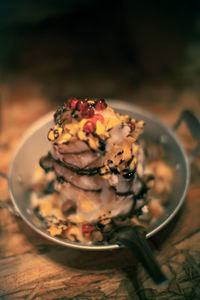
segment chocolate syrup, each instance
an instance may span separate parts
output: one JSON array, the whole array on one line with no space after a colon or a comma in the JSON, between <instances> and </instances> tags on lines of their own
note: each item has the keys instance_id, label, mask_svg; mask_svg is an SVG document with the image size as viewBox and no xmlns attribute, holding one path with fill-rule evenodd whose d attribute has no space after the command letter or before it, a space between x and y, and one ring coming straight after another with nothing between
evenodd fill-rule
<instances>
[{"instance_id":1,"label":"chocolate syrup","mask_svg":"<svg viewBox=\"0 0 200 300\"><path fill-rule=\"evenodd\" d=\"M47 152L49 153L45 156L41 157L39 161L39 165L40 165L43 170L44 168L45 173L47 173L52 170L53 170L53 159L50 152Z\"/></svg>"},{"instance_id":2,"label":"chocolate syrup","mask_svg":"<svg viewBox=\"0 0 200 300\"><path fill-rule=\"evenodd\" d=\"M126 169L126 172L128 173L123 174L123 177L126 179L130 180L134 177L135 173L136 170L134 169L135 170L130 170Z\"/></svg>"},{"instance_id":3,"label":"chocolate syrup","mask_svg":"<svg viewBox=\"0 0 200 300\"><path fill-rule=\"evenodd\" d=\"M100 145L98 149L99 149L99 151L104 153L106 148L105 141L99 138L99 143Z\"/></svg>"}]
</instances>

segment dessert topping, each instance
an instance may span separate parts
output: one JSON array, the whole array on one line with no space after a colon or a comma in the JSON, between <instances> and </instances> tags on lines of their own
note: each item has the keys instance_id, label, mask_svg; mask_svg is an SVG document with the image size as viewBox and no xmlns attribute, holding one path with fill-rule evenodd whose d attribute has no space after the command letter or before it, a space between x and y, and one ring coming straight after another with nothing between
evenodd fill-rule
<instances>
[{"instance_id":1,"label":"dessert topping","mask_svg":"<svg viewBox=\"0 0 200 300\"><path fill-rule=\"evenodd\" d=\"M108 132L106 132L105 128L101 122L97 120L96 123L96 131L97 135L100 135L98 136L104 137L105 135L105 137L109 135Z\"/></svg>"},{"instance_id":2,"label":"dessert topping","mask_svg":"<svg viewBox=\"0 0 200 300\"><path fill-rule=\"evenodd\" d=\"M62 224L47 224L50 226L47 228L47 232L52 236L60 236L63 232L63 230L64 232L67 228L68 227Z\"/></svg>"},{"instance_id":3,"label":"dessert topping","mask_svg":"<svg viewBox=\"0 0 200 300\"><path fill-rule=\"evenodd\" d=\"M111 211L105 210L107 211L102 211L99 216L100 224L105 225L111 223L111 220L112 216Z\"/></svg>"},{"instance_id":4,"label":"dessert topping","mask_svg":"<svg viewBox=\"0 0 200 300\"><path fill-rule=\"evenodd\" d=\"M94 150L96 150L99 146L99 139L96 137L93 136L89 137L89 146Z\"/></svg>"},{"instance_id":5,"label":"dessert topping","mask_svg":"<svg viewBox=\"0 0 200 300\"><path fill-rule=\"evenodd\" d=\"M48 139L51 141L53 141L59 138L59 137L62 133L63 129L62 131L62 128L58 127L53 128L55 129L51 128L48 134Z\"/></svg>"},{"instance_id":6,"label":"dessert topping","mask_svg":"<svg viewBox=\"0 0 200 300\"><path fill-rule=\"evenodd\" d=\"M96 121L100 121L103 125L104 121L104 117L100 114L99 113L95 114L92 118L96 123Z\"/></svg>"},{"instance_id":7,"label":"dessert topping","mask_svg":"<svg viewBox=\"0 0 200 300\"><path fill-rule=\"evenodd\" d=\"M95 102L95 109L99 111L99 110L103 110L107 108L107 104L104 99L97 99Z\"/></svg>"},{"instance_id":8,"label":"dessert topping","mask_svg":"<svg viewBox=\"0 0 200 300\"><path fill-rule=\"evenodd\" d=\"M135 129L135 124L134 123L129 121L127 124L128 124L130 128L130 132L133 132Z\"/></svg>"},{"instance_id":9,"label":"dessert topping","mask_svg":"<svg viewBox=\"0 0 200 300\"><path fill-rule=\"evenodd\" d=\"M94 132L96 128L96 124L90 120L89 120L84 124L83 129L86 133L90 133Z\"/></svg>"},{"instance_id":10,"label":"dessert topping","mask_svg":"<svg viewBox=\"0 0 200 300\"><path fill-rule=\"evenodd\" d=\"M79 100L78 105L77 103L77 108L80 112L84 112L82 111L85 110L88 106L88 102L85 100Z\"/></svg>"},{"instance_id":11,"label":"dessert topping","mask_svg":"<svg viewBox=\"0 0 200 300\"><path fill-rule=\"evenodd\" d=\"M77 98L73 97L72 97L68 99L67 104L67 108L70 109L76 109L77 104L79 101Z\"/></svg>"},{"instance_id":12,"label":"dessert topping","mask_svg":"<svg viewBox=\"0 0 200 300\"><path fill-rule=\"evenodd\" d=\"M66 231L65 234L65 238L67 238L71 241L75 242L76 241L80 241L81 239L81 233L78 227L74 225L70 226Z\"/></svg>"},{"instance_id":13,"label":"dessert topping","mask_svg":"<svg viewBox=\"0 0 200 300\"><path fill-rule=\"evenodd\" d=\"M82 231L83 235L87 238L89 238L91 234L94 229L94 226L88 223L84 223L83 225L82 223Z\"/></svg>"},{"instance_id":14,"label":"dessert topping","mask_svg":"<svg viewBox=\"0 0 200 300\"><path fill-rule=\"evenodd\" d=\"M83 117L87 119L92 118L94 115L94 109L91 107L86 107L82 112Z\"/></svg>"},{"instance_id":15,"label":"dessert topping","mask_svg":"<svg viewBox=\"0 0 200 300\"><path fill-rule=\"evenodd\" d=\"M54 132L52 128L51 128L48 133L48 138L50 141L54 141Z\"/></svg>"}]
</instances>

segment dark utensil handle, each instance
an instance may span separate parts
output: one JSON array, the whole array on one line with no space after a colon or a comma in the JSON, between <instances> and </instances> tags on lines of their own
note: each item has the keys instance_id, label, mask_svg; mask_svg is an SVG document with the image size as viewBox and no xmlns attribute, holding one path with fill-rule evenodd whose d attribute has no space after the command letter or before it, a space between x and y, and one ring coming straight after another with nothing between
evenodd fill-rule
<instances>
[{"instance_id":1,"label":"dark utensil handle","mask_svg":"<svg viewBox=\"0 0 200 300\"><path fill-rule=\"evenodd\" d=\"M168 281L166 277L162 271L161 268L154 257L154 256L146 240L144 228L139 226L134 226L136 227L122 227L118 233L116 238L118 243L122 244L129 248L133 253L136 257L142 264L156 284L164 284Z\"/></svg>"},{"instance_id":2,"label":"dark utensil handle","mask_svg":"<svg viewBox=\"0 0 200 300\"><path fill-rule=\"evenodd\" d=\"M195 114L191 110L187 109L182 112L178 120L173 127L174 131L175 130L179 127L183 120L187 125L188 129L190 130L191 134L196 141L197 141L197 145L193 151L189 155L189 161L192 162L200 150L200 121Z\"/></svg>"},{"instance_id":3,"label":"dark utensil handle","mask_svg":"<svg viewBox=\"0 0 200 300\"><path fill-rule=\"evenodd\" d=\"M14 206L9 204L5 202L0 200L0 208L5 208L7 209L12 213L17 216L19 216L18 212L17 211ZM0 172L0 177L4 178L4 179L8 180L7 175L4 173Z\"/></svg>"}]
</instances>

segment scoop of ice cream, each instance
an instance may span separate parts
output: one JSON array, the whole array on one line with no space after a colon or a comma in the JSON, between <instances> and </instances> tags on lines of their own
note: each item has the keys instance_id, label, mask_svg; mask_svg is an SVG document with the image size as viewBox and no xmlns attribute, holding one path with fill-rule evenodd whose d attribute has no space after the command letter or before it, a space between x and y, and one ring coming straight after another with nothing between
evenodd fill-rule
<instances>
[{"instance_id":1,"label":"scoop of ice cream","mask_svg":"<svg viewBox=\"0 0 200 300\"><path fill-rule=\"evenodd\" d=\"M91 222L97 221L102 211L110 211L113 216L127 214L131 209L135 198L142 188L141 180L143 165L143 152L137 141L139 135L142 133L144 122L133 119L127 115L121 115L108 106L104 99L87 99L69 98L67 103L58 108L54 115L55 126L49 130L48 137L52 144L52 148L48 156L50 162L51 168L55 173L58 181L55 185L55 189L60 192L65 199L76 201L76 212L68 216L72 221L77 222L80 220ZM46 158L41 158L41 166Z\"/></svg>"}]
</instances>

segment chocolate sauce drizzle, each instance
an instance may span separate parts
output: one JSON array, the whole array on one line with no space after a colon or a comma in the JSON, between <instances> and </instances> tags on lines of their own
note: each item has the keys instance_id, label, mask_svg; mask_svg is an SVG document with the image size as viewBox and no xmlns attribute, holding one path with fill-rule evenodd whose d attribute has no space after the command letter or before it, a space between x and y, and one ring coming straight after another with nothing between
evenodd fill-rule
<instances>
[{"instance_id":1,"label":"chocolate sauce drizzle","mask_svg":"<svg viewBox=\"0 0 200 300\"><path fill-rule=\"evenodd\" d=\"M47 173L54 170L53 163L55 162L65 168L68 169L73 172L80 176L86 175L87 176L93 176L97 174L101 176L105 175L110 173L110 171L103 173L101 173L101 169L102 167L86 169L82 169L76 168L70 166L66 166L63 162L59 160L55 160L52 156L50 152L48 152L47 156L43 156L39 161L40 165L44 170ZM65 179L64 176L57 176L57 181L61 183L67 182L71 184L73 186L87 192L95 192L100 193L101 189L96 190L92 189L85 189L80 187L73 183L68 180ZM134 199L135 196L133 191L119 192L117 191L115 187L110 187L114 190L116 195L119 196L124 197L132 195ZM122 176L129 180L134 176L136 170L134 170ZM111 172L116 174L119 173L116 168L111 168ZM143 190L140 195L136 197L139 198L143 196L143 195L146 191L145 189L141 189Z\"/></svg>"},{"instance_id":2,"label":"chocolate sauce drizzle","mask_svg":"<svg viewBox=\"0 0 200 300\"><path fill-rule=\"evenodd\" d=\"M50 171L54 170L53 163L54 162L58 163L60 165L65 168L70 170L70 171L74 172L78 175L81 176L85 175L90 176L98 175L103 176L110 173L119 174L119 172L115 166L113 167L109 167L109 170L105 172L101 172L104 167L104 165L99 167L93 168L89 168L87 169L83 168L83 169L72 166L64 164L61 160L55 160L52 156L50 152L48 152L47 156L44 156L40 159L39 163L40 165L44 170L47 174ZM125 179L130 180L134 177L136 171L136 167L134 170L131 170L127 168L123 170L123 174L122 175ZM111 162L113 161L109 160L109 164L111 164Z\"/></svg>"}]
</instances>

